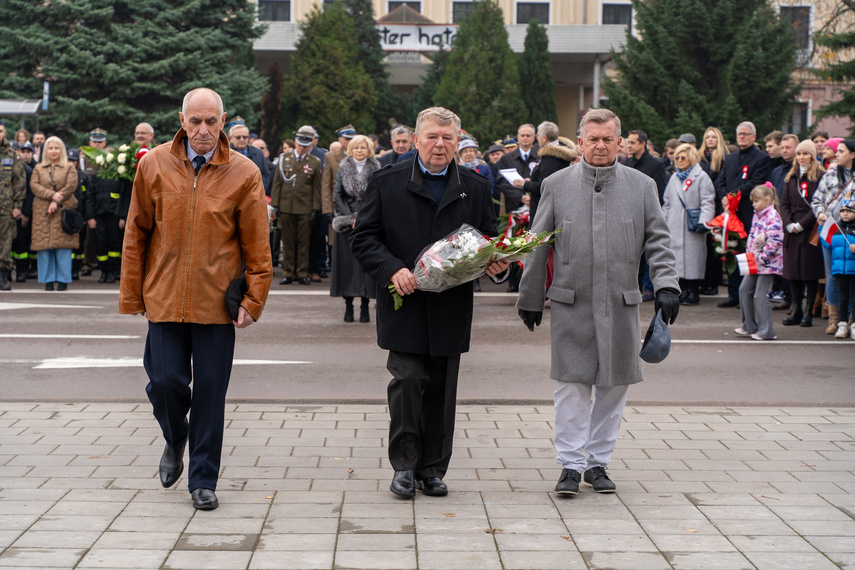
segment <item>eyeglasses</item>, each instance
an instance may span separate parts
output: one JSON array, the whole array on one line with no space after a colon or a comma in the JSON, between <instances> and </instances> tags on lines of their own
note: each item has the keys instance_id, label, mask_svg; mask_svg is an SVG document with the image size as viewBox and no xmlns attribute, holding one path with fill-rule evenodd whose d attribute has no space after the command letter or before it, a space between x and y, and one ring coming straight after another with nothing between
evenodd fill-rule
<instances>
[{"instance_id":1,"label":"eyeglasses","mask_svg":"<svg viewBox=\"0 0 855 570\"><path fill-rule=\"evenodd\" d=\"M135 130L134 135L140 135L153 134L147 131L136 131Z\"/></svg>"},{"instance_id":2,"label":"eyeglasses","mask_svg":"<svg viewBox=\"0 0 855 570\"><path fill-rule=\"evenodd\" d=\"M240 140L244 139L248 139L250 137L247 135L233 135L233 138Z\"/></svg>"},{"instance_id":3,"label":"eyeglasses","mask_svg":"<svg viewBox=\"0 0 855 570\"><path fill-rule=\"evenodd\" d=\"M737 132L737 137L744 137L753 136L753 133L747 132Z\"/></svg>"},{"instance_id":4,"label":"eyeglasses","mask_svg":"<svg viewBox=\"0 0 855 570\"><path fill-rule=\"evenodd\" d=\"M684 160L688 160L688 157L684 156L677 156L675 159L675 160L680 161Z\"/></svg>"}]
</instances>

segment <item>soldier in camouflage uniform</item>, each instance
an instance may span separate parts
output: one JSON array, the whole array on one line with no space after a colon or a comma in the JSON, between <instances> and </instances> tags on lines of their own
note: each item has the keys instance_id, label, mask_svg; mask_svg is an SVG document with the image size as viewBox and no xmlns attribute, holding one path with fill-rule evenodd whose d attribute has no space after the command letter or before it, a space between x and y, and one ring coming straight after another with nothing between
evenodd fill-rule
<instances>
[{"instance_id":1,"label":"soldier in camouflage uniform","mask_svg":"<svg viewBox=\"0 0 855 570\"><path fill-rule=\"evenodd\" d=\"M25 174L23 166L17 159L16 153L6 139L6 127L0 123L0 290L5 291L11 290L9 280L13 264L11 253L12 242L16 235L16 220L21 217L21 210L25 195Z\"/></svg>"}]
</instances>

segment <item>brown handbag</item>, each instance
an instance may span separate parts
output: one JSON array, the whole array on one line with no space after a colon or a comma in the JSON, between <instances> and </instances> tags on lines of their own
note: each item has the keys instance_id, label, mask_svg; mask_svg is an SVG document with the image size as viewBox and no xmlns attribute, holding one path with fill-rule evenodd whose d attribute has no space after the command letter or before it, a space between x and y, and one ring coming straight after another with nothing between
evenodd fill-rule
<instances>
[{"instance_id":1,"label":"brown handbag","mask_svg":"<svg viewBox=\"0 0 855 570\"><path fill-rule=\"evenodd\" d=\"M819 226L818 222L814 223L808 242L812 245L818 247L819 245Z\"/></svg>"}]
</instances>

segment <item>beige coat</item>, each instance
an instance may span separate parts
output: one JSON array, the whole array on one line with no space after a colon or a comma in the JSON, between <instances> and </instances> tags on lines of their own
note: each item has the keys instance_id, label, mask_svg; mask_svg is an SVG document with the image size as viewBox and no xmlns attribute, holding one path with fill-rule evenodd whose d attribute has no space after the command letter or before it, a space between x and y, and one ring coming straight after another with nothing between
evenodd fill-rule
<instances>
[{"instance_id":1,"label":"beige coat","mask_svg":"<svg viewBox=\"0 0 855 570\"><path fill-rule=\"evenodd\" d=\"M30 186L34 196L33 204L32 239L31 250L38 251L56 249L74 249L79 247L79 234L66 234L61 227L61 213L59 208L52 214L48 215L48 209L54 190L54 183L57 192L62 193L63 199L59 206L64 209L68 208L73 209L77 207L77 200L74 195L78 185L78 178L77 171L73 162L68 162L65 169L58 165L52 166L48 163L39 163L34 169L31 177ZM51 180L51 170L53 174L53 184Z\"/></svg>"}]
</instances>

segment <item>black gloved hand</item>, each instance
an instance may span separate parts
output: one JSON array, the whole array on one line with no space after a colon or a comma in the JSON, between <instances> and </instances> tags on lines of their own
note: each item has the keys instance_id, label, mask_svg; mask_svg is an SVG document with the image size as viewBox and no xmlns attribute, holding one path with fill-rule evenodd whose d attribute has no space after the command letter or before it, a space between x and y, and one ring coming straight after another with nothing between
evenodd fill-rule
<instances>
[{"instance_id":1,"label":"black gloved hand","mask_svg":"<svg viewBox=\"0 0 855 570\"><path fill-rule=\"evenodd\" d=\"M678 295L676 292L670 289L662 289L656 292L655 309L657 311L661 308L664 321L669 324L673 324L677 317L680 305Z\"/></svg>"},{"instance_id":2,"label":"black gloved hand","mask_svg":"<svg viewBox=\"0 0 855 570\"><path fill-rule=\"evenodd\" d=\"M310 214L309 221L310 225L315 225L315 224L318 220L320 216L320 211L318 210L312 210Z\"/></svg>"},{"instance_id":3,"label":"black gloved hand","mask_svg":"<svg viewBox=\"0 0 855 570\"><path fill-rule=\"evenodd\" d=\"M331 224L333 217L334 217L332 213L327 213L323 214L323 219L326 224Z\"/></svg>"},{"instance_id":4,"label":"black gloved hand","mask_svg":"<svg viewBox=\"0 0 855 570\"><path fill-rule=\"evenodd\" d=\"M518 312L519 316L530 331L534 331L535 326L539 326L541 324L543 313L543 311L530 311L519 309Z\"/></svg>"}]
</instances>

